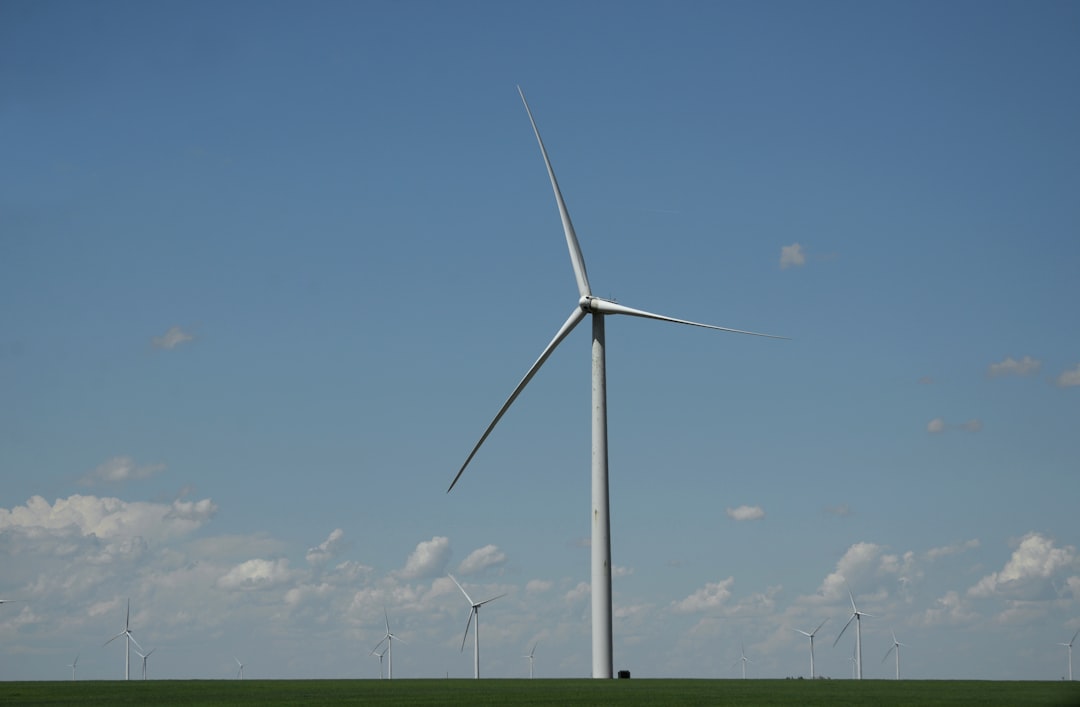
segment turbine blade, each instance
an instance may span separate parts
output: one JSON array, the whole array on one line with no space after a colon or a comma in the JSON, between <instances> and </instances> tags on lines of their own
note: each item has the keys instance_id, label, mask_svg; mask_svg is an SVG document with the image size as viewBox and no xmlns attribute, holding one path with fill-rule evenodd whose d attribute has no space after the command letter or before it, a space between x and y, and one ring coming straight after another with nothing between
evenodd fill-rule
<instances>
[{"instance_id":1,"label":"turbine blade","mask_svg":"<svg viewBox=\"0 0 1080 707\"><path fill-rule=\"evenodd\" d=\"M882 662L885 662L891 653L895 650L896 646L895 643L887 652L883 658Z\"/></svg>"},{"instance_id":2,"label":"turbine blade","mask_svg":"<svg viewBox=\"0 0 1080 707\"><path fill-rule=\"evenodd\" d=\"M475 606L478 607L491 602L499 598L506 596L506 592L497 596L492 597L476 604Z\"/></svg>"},{"instance_id":3,"label":"turbine blade","mask_svg":"<svg viewBox=\"0 0 1080 707\"><path fill-rule=\"evenodd\" d=\"M470 597L459 582L452 575L448 573L448 576L451 578L461 591L471 606L477 605L472 601Z\"/></svg>"},{"instance_id":4,"label":"turbine blade","mask_svg":"<svg viewBox=\"0 0 1080 707\"><path fill-rule=\"evenodd\" d=\"M1070 641L1068 645L1071 647L1076 640L1077 636L1080 636L1080 630L1079 628Z\"/></svg>"},{"instance_id":5,"label":"turbine blade","mask_svg":"<svg viewBox=\"0 0 1080 707\"><path fill-rule=\"evenodd\" d=\"M842 636L846 629L856 617L856 614L852 614L851 618L850 618L836 638L833 645L835 647L839 640Z\"/></svg>"},{"instance_id":6,"label":"turbine blade","mask_svg":"<svg viewBox=\"0 0 1080 707\"><path fill-rule=\"evenodd\" d=\"M384 610L384 617L386 628L386 633L388 637L390 634L390 630L388 620L388 615L385 609Z\"/></svg>"},{"instance_id":7,"label":"turbine blade","mask_svg":"<svg viewBox=\"0 0 1080 707\"><path fill-rule=\"evenodd\" d=\"M854 615L859 613L853 598L853 595L849 588L849 596L853 610Z\"/></svg>"},{"instance_id":8,"label":"turbine blade","mask_svg":"<svg viewBox=\"0 0 1080 707\"><path fill-rule=\"evenodd\" d=\"M585 266L579 243L547 153L536 124L521 87L517 87L531 123L543 157L559 210L573 268L579 291L579 295L583 297L591 295L591 291L588 280Z\"/></svg>"},{"instance_id":9,"label":"turbine blade","mask_svg":"<svg viewBox=\"0 0 1080 707\"><path fill-rule=\"evenodd\" d=\"M507 410L555 349L577 325L586 316L586 312L578 305L554 337L528 371L502 406L466 459L464 463L448 488L447 493L451 491L473 458Z\"/></svg>"},{"instance_id":10,"label":"turbine blade","mask_svg":"<svg viewBox=\"0 0 1080 707\"><path fill-rule=\"evenodd\" d=\"M127 634L130 639L134 644L140 648L138 649L142 649L142 647L133 636L128 630Z\"/></svg>"},{"instance_id":11,"label":"turbine blade","mask_svg":"<svg viewBox=\"0 0 1080 707\"><path fill-rule=\"evenodd\" d=\"M463 637L462 646L461 644L460 652L463 652L464 647L471 625L473 617L475 613L475 608L470 609L470 610L466 628Z\"/></svg>"},{"instance_id":12,"label":"turbine blade","mask_svg":"<svg viewBox=\"0 0 1080 707\"><path fill-rule=\"evenodd\" d=\"M127 633L123 631L122 631L104 643L103 645L107 645L118 638L125 635Z\"/></svg>"},{"instance_id":13,"label":"turbine blade","mask_svg":"<svg viewBox=\"0 0 1080 707\"><path fill-rule=\"evenodd\" d=\"M792 629L803 635L808 637L812 637L812 634L806 632L799 629Z\"/></svg>"},{"instance_id":14,"label":"turbine blade","mask_svg":"<svg viewBox=\"0 0 1080 707\"><path fill-rule=\"evenodd\" d=\"M733 333L777 339L788 339L786 337L719 326L701 323L657 314L624 306L614 302L600 298L592 297L587 299L589 311L604 314L621 314L694 326Z\"/></svg>"},{"instance_id":15,"label":"turbine blade","mask_svg":"<svg viewBox=\"0 0 1080 707\"><path fill-rule=\"evenodd\" d=\"M389 636L389 634L386 635L388 636L384 636L375 646L372 650L372 654L375 654L375 652L382 644L388 640Z\"/></svg>"},{"instance_id":16,"label":"turbine blade","mask_svg":"<svg viewBox=\"0 0 1080 707\"><path fill-rule=\"evenodd\" d=\"M822 627L829 619L827 618L819 624L817 628L815 628L811 635L812 636L818 632Z\"/></svg>"}]
</instances>

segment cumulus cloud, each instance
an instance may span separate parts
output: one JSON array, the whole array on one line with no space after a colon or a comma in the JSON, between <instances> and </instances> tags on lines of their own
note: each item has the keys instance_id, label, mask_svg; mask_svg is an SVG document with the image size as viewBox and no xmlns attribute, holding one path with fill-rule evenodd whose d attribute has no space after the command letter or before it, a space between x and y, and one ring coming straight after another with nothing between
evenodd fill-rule
<instances>
[{"instance_id":1,"label":"cumulus cloud","mask_svg":"<svg viewBox=\"0 0 1080 707\"><path fill-rule=\"evenodd\" d=\"M1053 594L1053 577L1059 573L1075 568L1077 564L1076 550L1073 546L1055 547L1053 540L1037 532L1032 532L1024 536L1001 571L986 576L968 590L968 595L977 598L997 596L1014 599L1032 600L1050 598Z\"/></svg>"},{"instance_id":2,"label":"cumulus cloud","mask_svg":"<svg viewBox=\"0 0 1080 707\"><path fill-rule=\"evenodd\" d=\"M945 430L945 421L941 418L934 418L927 424L927 432L933 434L940 433Z\"/></svg>"},{"instance_id":3,"label":"cumulus cloud","mask_svg":"<svg viewBox=\"0 0 1080 707\"><path fill-rule=\"evenodd\" d=\"M1078 365L1072 369L1067 370L1060 374L1055 381L1056 385L1062 388L1080 386L1080 364L1076 364Z\"/></svg>"},{"instance_id":4,"label":"cumulus cloud","mask_svg":"<svg viewBox=\"0 0 1080 707\"><path fill-rule=\"evenodd\" d=\"M867 542L860 542L851 546L837 563L835 571L829 574L822 583L818 590L818 595L827 600L846 599L848 595L848 583L858 582L860 578L871 575L883 550L880 545Z\"/></svg>"},{"instance_id":5,"label":"cumulus cloud","mask_svg":"<svg viewBox=\"0 0 1080 707\"><path fill-rule=\"evenodd\" d=\"M765 516L764 510L759 506L751 506L743 505L736 508L726 508L726 516L736 521L746 521L759 520Z\"/></svg>"},{"instance_id":6,"label":"cumulus cloud","mask_svg":"<svg viewBox=\"0 0 1080 707\"><path fill-rule=\"evenodd\" d=\"M173 326L162 336L153 337L151 341L154 348L166 350L171 350L184 343L193 340L193 335L185 332L178 326Z\"/></svg>"},{"instance_id":7,"label":"cumulus cloud","mask_svg":"<svg viewBox=\"0 0 1080 707\"><path fill-rule=\"evenodd\" d=\"M545 580L534 579L527 582L525 589L526 593L533 594L544 593L549 591L553 588L554 584L551 580Z\"/></svg>"},{"instance_id":8,"label":"cumulus cloud","mask_svg":"<svg viewBox=\"0 0 1080 707\"><path fill-rule=\"evenodd\" d=\"M218 579L217 586L227 591L255 591L271 589L286 584L293 578L293 574L289 568L287 559L282 558L274 560L252 559L241 563L233 567Z\"/></svg>"},{"instance_id":9,"label":"cumulus cloud","mask_svg":"<svg viewBox=\"0 0 1080 707\"><path fill-rule=\"evenodd\" d=\"M93 485L97 483L118 483L131 480L145 479L164 470L166 466L160 463L139 465L129 456L118 456L107 460L80 478L79 483L86 486Z\"/></svg>"},{"instance_id":10,"label":"cumulus cloud","mask_svg":"<svg viewBox=\"0 0 1080 707\"><path fill-rule=\"evenodd\" d=\"M717 583L708 583L702 588L680 601L673 602L671 606L672 610L678 613L689 613L707 610L717 610L732 596L731 588L734 583L734 577L729 577Z\"/></svg>"},{"instance_id":11,"label":"cumulus cloud","mask_svg":"<svg viewBox=\"0 0 1080 707\"><path fill-rule=\"evenodd\" d=\"M790 267L802 267L805 263L805 255L801 245L797 242L787 246L782 246L780 260L779 264L781 269L786 269Z\"/></svg>"},{"instance_id":12,"label":"cumulus cloud","mask_svg":"<svg viewBox=\"0 0 1080 707\"><path fill-rule=\"evenodd\" d=\"M1026 355L1022 359L1018 360L1008 356L1000 362L990 364L987 371L988 377L999 377L1008 375L1027 376L1037 373L1041 367L1041 361Z\"/></svg>"},{"instance_id":13,"label":"cumulus cloud","mask_svg":"<svg viewBox=\"0 0 1080 707\"><path fill-rule=\"evenodd\" d=\"M66 499L57 499L53 505L40 496L31 497L25 505L0 510L0 531L11 531L35 539L71 537L92 537L106 541L138 537L159 540L174 538L184 535L203 525L216 511L217 507L210 499L194 502L175 502L171 504L144 502L126 502L118 498L74 495Z\"/></svg>"},{"instance_id":14,"label":"cumulus cloud","mask_svg":"<svg viewBox=\"0 0 1080 707\"><path fill-rule=\"evenodd\" d=\"M489 544L472 552L459 564L457 572L462 575L477 574L494 567L504 564L507 558L505 554L497 546Z\"/></svg>"},{"instance_id":15,"label":"cumulus cloud","mask_svg":"<svg viewBox=\"0 0 1080 707\"><path fill-rule=\"evenodd\" d=\"M945 595L935 600L934 605L923 612L920 623L926 626L937 626L943 624L952 625L969 623L979 618L968 602L956 591L948 591Z\"/></svg>"},{"instance_id":16,"label":"cumulus cloud","mask_svg":"<svg viewBox=\"0 0 1080 707\"><path fill-rule=\"evenodd\" d=\"M339 528L331 532L325 541L316 547L309 548L306 554L306 559L309 564L315 566L320 566L325 564L339 553L344 545L344 531Z\"/></svg>"},{"instance_id":17,"label":"cumulus cloud","mask_svg":"<svg viewBox=\"0 0 1080 707\"><path fill-rule=\"evenodd\" d=\"M564 595L564 601L566 604L573 605L580 603L590 596L591 592L590 584L582 581Z\"/></svg>"},{"instance_id":18,"label":"cumulus cloud","mask_svg":"<svg viewBox=\"0 0 1080 707\"><path fill-rule=\"evenodd\" d=\"M429 541L421 541L410 555L405 566L400 573L404 579L416 579L426 577L435 577L444 574L451 552L449 538L442 536L435 536Z\"/></svg>"}]
</instances>

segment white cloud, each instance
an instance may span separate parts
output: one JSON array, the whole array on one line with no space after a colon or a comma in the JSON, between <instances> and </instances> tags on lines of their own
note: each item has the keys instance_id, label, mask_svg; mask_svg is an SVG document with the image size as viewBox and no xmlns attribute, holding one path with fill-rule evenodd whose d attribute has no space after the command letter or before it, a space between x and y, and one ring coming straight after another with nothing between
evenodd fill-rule
<instances>
[{"instance_id":1,"label":"white cloud","mask_svg":"<svg viewBox=\"0 0 1080 707\"><path fill-rule=\"evenodd\" d=\"M1040 361L1026 355L1019 361L1008 356L1001 362L990 364L987 371L987 375L991 377L999 377L1008 375L1027 376L1038 372L1042 365Z\"/></svg>"},{"instance_id":2,"label":"white cloud","mask_svg":"<svg viewBox=\"0 0 1080 707\"><path fill-rule=\"evenodd\" d=\"M165 464L157 464L139 465L129 456L117 456L109 459L79 479L80 484L89 486L99 482L112 483L117 483L130 480L144 479L162 471L166 468Z\"/></svg>"},{"instance_id":3,"label":"white cloud","mask_svg":"<svg viewBox=\"0 0 1080 707\"><path fill-rule=\"evenodd\" d=\"M852 512L847 504L837 504L839 505L826 507L823 511L827 514L839 517L848 517Z\"/></svg>"},{"instance_id":4,"label":"white cloud","mask_svg":"<svg viewBox=\"0 0 1080 707\"><path fill-rule=\"evenodd\" d=\"M672 610L678 613L688 613L706 610L718 610L731 595L731 588L734 583L734 577L729 577L717 583L708 583L702 588L680 601L671 603Z\"/></svg>"},{"instance_id":5,"label":"white cloud","mask_svg":"<svg viewBox=\"0 0 1080 707\"><path fill-rule=\"evenodd\" d=\"M154 347L159 349L170 350L186 342L193 340L193 335L185 332L178 326L173 326L162 336L152 338L151 340Z\"/></svg>"},{"instance_id":6,"label":"white cloud","mask_svg":"<svg viewBox=\"0 0 1080 707\"><path fill-rule=\"evenodd\" d=\"M16 506L10 510L0 509L0 531L9 530L37 540L81 536L106 541L128 539L135 537L159 540L179 537L203 525L216 512L216 506L210 499L189 503L175 502L171 505L147 502L126 502L117 498L73 495L66 499L58 499L51 505L40 496L31 497L24 506Z\"/></svg>"},{"instance_id":7,"label":"white cloud","mask_svg":"<svg viewBox=\"0 0 1080 707\"><path fill-rule=\"evenodd\" d=\"M457 572L462 575L468 575L477 574L494 567L504 564L507 558L505 554L497 546L490 544L472 552L459 564Z\"/></svg>"},{"instance_id":8,"label":"white cloud","mask_svg":"<svg viewBox=\"0 0 1080 707\"><path fill-rule=\"evenodd\" d=\"M248 560L235 566L218 579L217 586L228 591L247 591L271 589L287 583L293 578L293 574L289 569L287 559L281 558L276 560L254 559Z\"/></svg>"},{"instance_id":9,"label":"white cloud","mask_svg":"<svg viewBox=\"0 0 1080 707\"><path fill-rule=\"evenodd\" d=\"M319 566L323 565L338 554L344 546L344 531L339 528L331 532L325 541L316 547L309 548L306 554L306 559L308 563L314 566Z\"/></svg>"},{"instance_id":10,"label":"white cloud","mask_svg":"<svg viewBox=\"0 0 1080 707\"><path fill-rule=\"evenodd\" d=\"M780 268L785 269L792 267L802 267L805 263L805 256L801 245L797 242L787 246L782 246L780 260Z\"/></svg>"},{"instance_id":11,"label":"white cloud","mask_svg":"<svg viewBox=\"0 0 1080 707\"><path fill-rule=\"evenodd\" d=\"M759 506L751 506L743 505L736 508L726 508L726 516L737 521L746 521L759 520L765 516L764 510Z\"/></svg>"},{"instance_id":12,"label":"white cloud","mask_svg":"<svg viewBox=\"0 0 1080 707\"><path fill-rule=\"evenodd\" d=\"M978 432L982 430L983 425L981 421L977 419L973 419L961 424L961 427L967 431L972 432Z\"/></svg>"},{"instance_id":13,"label":"white cloud","mask_svg":"<svg viewBox=\"0 0 1080 707\"><path fill-rule=\"evenodd\" d=\"M405 566L400 573L403 578L408 579L429 578L444 574L451 552L449 538L442 536L435 536L429 541L421 541L410 555Z\"/></svg>"},{"instance_id":14,"label":"white cloud","mask_svg":"<svg viewBox=\"0 0 1080 707\"><path fill-rule=\"evenodd\" d=\"M927 424L927 432L933 434L944 432L945 426L945 421L941 418L934 418Z\"/></svg>"},{"instance_id":15,"label":"white cloud","mask_svg":"<svg viewBox=\"0 0 1080 707\"><path fill-rule=\"evenodd\" d=\"M826 600L847 599L850 584L860 582L862 578L872 575L875 565L882 552L881 546L867 542L859 542L849 547L842 558L837 562L836 570L828 575L818 589L818 595Z\"/></svg>"},{"instance_id":16,"label":"white cloud","mask_svg":"<svg viewBox=\"0 0 1080 707\"><path fill-rule=\"evenodd\" d=\"M591 595L591 589L589 583L583 582L579 582L576 586L564 595L564 602L570 605L574 605L581 602Z\"/></svg>"},{"instance_id":17,"label":"white cloud","mask_svg":"<svg viewBox=\"0 0 1080 707\"><path fill-rule=\"evenodd\" d=\"M937 559L980 547L980 542L976 539L972 539L962 543L956 543L949 545L930 549L926 553L927 559L933 561Z\"/></svg>"},{"instance_id":18,"label":"white cloud","mask_svg":"<svg viewBox=\"0 0 1080 707\"><path fill-rule=\"evenodd\" d=\"M974 621L979 617L972 609L967 601L957 591L948 591L946 594L936 600L933 606L925 610L921 616L919 623L925 626L935 626L943 624L966 624Z\"/></svg>"},{"instance_id":19,"label":"white cloud","mask_svg":"<svg viewBox=\"0 0 1080 707\"><path fill-rule=\"evenodd\" d=\"M1052 597L1054 593L1052 578L1061 571L1075 568L1077 564L1076 550L1073 546L1055 547L1053 540L1033 531L1023 538L1002 570L986 576L968 590L968 595L977 598L999 596L1007 598L1032 600Z\"/></svg>"},{"instance_id":20,"label":"white cloud","mask_svg":"<svg viewBox=\"0 0 1080 707\"><path fill-rule=\"evenodd\" d=\"M1075 368L1064 371L1055 381L1056 385L1063 388L1069 387L1080 386L1080 363Z\"/></svg>"},{"instance_id":21,"label":"white cloud","mask_svg":"<svg viewBox=\"0 0 1080 707\"><path fill-rule=\"evenodd\" d=\"M544 593L549 591L553 588L554 584L551 580L544 580L534 579L527 582L525 590L530 594Z\"/></svg>"},{"instance_id":22,"label":"white cloud","mask_svg":"<svg viewBox=\"0 0 1080 707\"><path fill-rule=\"evenodd\" d=\"M984 424L978 419L972 419L962 423L948 423L942 418L935 418L928 423L927 428L927 432L931 434L938 434L950 429L961 429L969 432L976 433L982 430Z\"/></svg>"}]
</instances>

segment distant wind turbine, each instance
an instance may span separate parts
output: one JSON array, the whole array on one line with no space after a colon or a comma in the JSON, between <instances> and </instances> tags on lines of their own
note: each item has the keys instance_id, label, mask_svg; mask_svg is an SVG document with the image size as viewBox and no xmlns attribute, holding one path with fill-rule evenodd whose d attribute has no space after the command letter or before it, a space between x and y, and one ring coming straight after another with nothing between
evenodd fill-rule
<instances>
[{"instance_id":1,"label":"distant wind turbine","mask_svg":"<svg viewBox=\"0 0 1080 707\"><path fill-rule=\"evenodd\" d=\"M895 649L896 657L896 679L900 680L900 647L906 645L901 643L897 640L894 632L892 632L893 644L883 658L882 663L884 662Z\"/></svg>"},{"instance_id":2,"label":"distant wind turbine","mask_svg":"<svg viewBox=\"0 0 1080 707\"><path fill-rule=\"evenodd\" d=\"M450 485L449 493L501 418L556 348L587 315L592 315L592 455L591 480L592 496L590 517L591 531L591 594L593 678L613 678L612 636L611 551L610 537L607 426L605 331L604 324L606 315L627 315L735 333L778 338L769 335L688 321L631 308L593 295L588 279L583 255L545 147L524 95L519 86L519 92L532 126L544 160L559 212L580 297L570 315L503 404L470 453Z\"/></svg>"},{"instance_id":3,"label":"distant wind turbine","mask_svg":"<svg viewBox=\"0 0 1080 707\"><path fill-rule=\"evenodd\" d=\"M142 679L145 680L147 679L147 661L149 657L157 648L151 650L144 655L138 650L135 651L142 659Z\"/></svg>"},{"instance_id":4,"label":"distant wind turbine","mask_svg":"<svg viewBox=\"0 0 1080 707\"><path fill-rule=\"evenodd\" d=\"M530 668L530 679L534 678L533 670L534 654L538 643L534 643L532 649L528 655L522 657L529 660Z\"/></svg>"},{"instance_id":5,"label":"distant wind turbine","mask_svg":"<svg viewBox=\"0 0 1080 707\"><path fill-rule=\"evenodd\" d=\"M751 661L745 656L744 647L742 643L740 645L740 659L734 662L732 668L741 663L742 671L742 679L746 680L746 664Z\"/></svg>"},{"instance_id":6,"label":"distant wind turbine","mask_svg":"<svg viewBox=\"0 0 1080 707\"><path fill-rule=\"evenodd\" d=\"M1068 655L1068 680L1073 681L1072 670L1072 648L1078 636L1080 636L1080 630L1079 628L1072 638L1068 643L1060 643L1057 645L1067 647Z\"/></svg>"},{"instance_id":7,"label":"distant wind turbine","mask_svg":"<svg viewBox=\"0 0 1080 707\"><path fill-rule=\"evenodd\" d=\"M126 647L125 656L125 680L129 680L130 668L130 646L133 641L138 648L142 648L134 638L130 629L130 598L127 601L127 609L124 629L106 642L104 645L107 645L118 638L125 637L125 643Z\"/></svg>"},{"instance_id":8,"label":"distant wind turbine","mask_svg":"<svg viewBox=\"0 0 1080 707\"><path fill-rule=\"evenodd\" d=\"M237 673L236 678L243 681L243 674L244 664L240 661L239 661L238 657L234 656L234 660L238 666L238 670Z\"/></svg>"},{"instance_id":9,"label":"distant wind turbine","mask_svg":"<svg viewBox=\"0 0 1080 707\"><path fill-rule=\"evenodd\" d=\"M862 612L857 609L852 594L849 589L849 597L851 601L853 612L848 621L834 642L834 648L852 621L856 621L856 632L855 653L856 671L857 679L861 680L863 672L861 658L861 616L873 616Z\"/></svg>"},{"instance_id":10,"label":"distant wind turbine","mask_svg":"<svg viewBox=\"0 0 1080 707\"><path fill-rule=\"evenodd\" d=\"M462 586L452 575L448 575L458 587L470 604L470 612L462 643L461 650L462 652L466 641L470 627L475 617L474 642L474 678L479 679L480 673L479 624L478 612L480 607L505 595L505 593L479 602L473 601L466 591Z\"/></svg>"},{"instance_id":11,"label":"distant wind turbine","mask_svg":"<svg viewBox=\"0 0 1080 707\"><path fill-rule=\"evenodd\" d=\"M371 651L370 655L378 657L380 666L380 679L384 679L383 668L383 659L388 649L384 649L380 652Z\"/></svg>"},{"instance_id":12,"label":"distant wind turbine","mask_svg":"<svg viewBox=\"0 0 1080 707\"><path fill-rule=\"evenodd\" d=\"M71 665L70 663L67 667L72 667L72 681L76 681L76 671L79 655L78 654Z\"/></svg>"},{"instance_id":13,"label":"distant wind turbine","mask_svg":"<svg viewBox=\"0 0 1080 707\"><path fill-rule=\"evenodd\" d=\"M810 678L815 680L814 649L814 636L828 620L827 618L818 625L813 631L808 633L799 629L794 629L794 630L810 639Z\"/></svg>"},{"instance_id":14,"label":"distant wind turbine","mask_svg":"<svg viewBox=\"0 0 1080 707\"><path fill-rule=\"evenodd\" d=\"M384 637L380 640L372 650L373 656L376 650L385 642L387 643L388 669L388 679L392 680L393 676L392 665L392 645L394 640L404 641L393 634L390 630L387 613L384 609L384 615L386 630Z\"/></svg>"}]
</instances>

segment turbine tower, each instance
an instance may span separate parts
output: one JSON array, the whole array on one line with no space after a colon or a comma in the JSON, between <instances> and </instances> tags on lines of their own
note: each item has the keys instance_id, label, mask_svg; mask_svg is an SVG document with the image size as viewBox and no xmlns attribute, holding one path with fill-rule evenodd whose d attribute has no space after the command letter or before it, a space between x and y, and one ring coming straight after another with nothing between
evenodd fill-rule
<instances>
[{"instance_id":1,"label":"turbine tower","mask_svg":"<svg viewBox=\"0 0 1080 707\"><path fill-rule=\"evenodd\" d=\"M129 680L130 668L130 646L133 641L137 647L141 649L141 645L135 640L129 627L130 615L130 598L127 601L127 609L125 621L125 628L120 632L106 642L104 645L107 645L118 638L122 637L126 637L125 664L125 680Z\"/></svg>"},{"instance_id":2,"label":"turbine tower","mask_svg":"<svg viewBox=\"0 0 1080 707\"><path fill-rule=\"evenodd\" d=\"M808 633L799 629L793 629L802 634L810 639L810 678L811 680L815 679L814 648L814 636L828 620L828 618L821 622L813 631Z\"/></svg>"},{"instance_id":3,"label":"turbine tower","mask_svg":"<svg viewBox=\"0 0 1080 707\"><path fill-rule=\"evenodd\" d=\"M77 655L72 664L66 666L72 668L72 681L76 681L76 671L79 655Z\"/></svg>"},{"instance_id":4,"label":"turbine tower","mask_svg":"<svg viewBox=\"0 0 1080 707\"><path fill-rule=\"evenodd\" d=\"M386 653L388 657L388 679L392 680L393 676L392 667L392 645L394 640L404 641L393 634L390 630L387 613L384 609L384 617L386 629L385 635L376 645L372 650L372 655L374 655L376 650L385 642L387 643ZM380 663L381 665L381 656Z\"/></svg>"},{"instance_id":5,"label":"turbine tower","mask_svg":"<svg viewBox=\"0 0 1080 707\"><path fill-rule=\"evenodd\" d=\"M238 666L238 671L236 676L238 680L243 680L243 672L244 664L240 661L239 661L238 657L234 656L234 660Z\"/></svg>"},{"instance_id":6,"label":"turbine tower","mask_svg":"<svg viewBox=\"0 0 1080 707\"><path fill-rule=\"evenodd\" d=\"M894 632L892 632L893 644L883 658L882 663L884 662L895 649L896 657L896 680L900 680L900 647L906 645L901 643L897 640Z\"/></svg>"},{"instance_id":7,"label":"turbine tower","mask_svg":"<svg viewBox=\"0 0 1080 707\"><path fill-rule=\"evenodd\" d=\"M530 668L530 679L533 679L534 676L533 671L533 666L535 649L539 643L537 641L532 648L529 654L522 657L529 660Z\"/></svg>"},{"instance_id":8,"label":"turbine tower","mask_svg":"<svg viewBox=\"0 0 1080 707\"><path fill-rule=\"evenodd\" d=\"M592 382L591 525L591 593L593 678L613 678L612 638L611 549L610 537L607 429L605 316L621 314L735 333L778 338L770 335L678 319L628 307L593 295L588 279L581 249L545 147L524 95L519 86L519 93L533 128L548 174L560 215L578 290L579 297L570 315L503 404L470 453L450 485L451 490L501 418L556 348L586 316L592 315Z\"/></svg>"},{"instance_id":9,"label":"turbine tower","mask_svg":"<svg viewBox=\"0 0 1080 707\"><path fill-rule=\"evenodd\" d=\"M380 679L384 679L383 666L383 659L386 653L387 649L382 650L384 651L379 652L371 651L370 655L378 657L380 665Z\"/></svg>"},{"instance_id":10,"label":"turbine tower","mask_svg":"<svg viewBox=\"0 0 1080 707\"><path fill-rule=\"evenodd\" d=\"M454 582L465 596L471 607L467 624L463 638L461 649L462 652L468 635L470 626L475 618L474 641L474 678L478 680L480 676L479 627L478 609L482 606L506 595L506 593L478 602L472 600L462 586L452 575L448 575Z\"/></svg>"},{"instance_id":11,"label":"turbine tower","mask_svg":"<svg viewBox=\"0 0 1080 707\"><path fill-rule=\"evenodd\" d=\"M1068 655L1068 680L1073 681L1072 672L1072 648L1078 636L1080 636L1080 630L1079 628L1072 638L1068 643L1060 643L1057 645L1067 647Z\"/></svg>"},{"instance_id":12,"label":"turbine tower","mask_svg":"<svg viewBox=\"0 0 1080 707\"><path fill-rule=\"evenodd\" d=\"M861 616L873 616L859 611L856 606L852 594L849 589L849 597L851 601L853 612L848 621L834 642L834 647L853 620L856 622L855 662L855 670L857 679L861 680L863 675L861 657Z\"/></svg>"}]
</instances>

